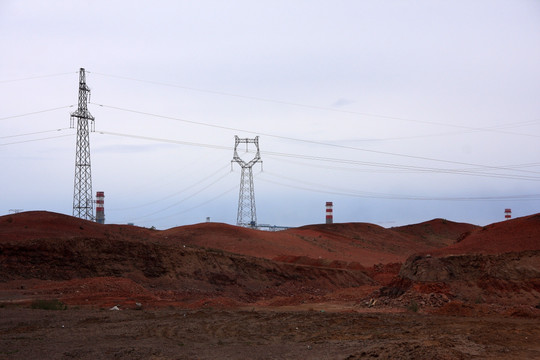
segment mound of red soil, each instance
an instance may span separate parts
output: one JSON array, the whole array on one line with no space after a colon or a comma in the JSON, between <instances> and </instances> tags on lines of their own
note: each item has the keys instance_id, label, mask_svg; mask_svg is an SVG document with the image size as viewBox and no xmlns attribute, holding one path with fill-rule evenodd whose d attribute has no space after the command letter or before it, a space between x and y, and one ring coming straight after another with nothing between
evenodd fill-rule
<instances>
[{"instance_id":1,"label":"mound of red soil","mask_svg":"<svg viewBox=\"0 0 540 360\"><path fill-rule=\"evenodd\" d=\"M372 266L379 263L402 262L410 255L417 252L436 249L457 241L462 233L475 228L476 226L435 220L430 225L428 235L424 234L412 227L408 229L386 229L373 224L355 223L312 225L276 232L262 231L215 223L205 223L175 228L160 232L158 236L163 241L223 250L234 253L286 262L309 264L311 266L326 266L352 269ZM435 231L441 231L439 236ZM424 224L419 227L425 228Z\"/></svg>"},{"instance_id":2,"label":"mound of red soil","mask_svg":"<svg viewBox=\"0 0 540 360\"><path fill-rule=\"evenodd\" d=\"M499 254L509 252L517 252L531 250L540 250L540 214L536 214L528 216L496 223L477 229L457 243L441 249L430 251L431 256L439 256L465 254Z\"/></svg>"},{"instance_id":3,"label":"mound of red soil","mask_svg":"<svg viewBox=\"0 0 540 360\"><path fill-rule=\"evenodd\" d=\"M427 246L434 248L442 248L454 244L463 237L480 228L479 226L463 223L458 223L442 219L435 219L433 220L417 224L391 228L397 232L414 236L418 242L422 242Z\"/></svg>"},{"instance_id":4,"label":"mound of red soil","mask_svg":"<svg viewBox=\"0 0 540 360\"><path fill-rule=\"evenodd\" d=\"M262 231L219 223L203 223L199 224L177 227L159 232L159 238L170 243L177 243L207 248L220 249L228 252L252 256L262 258L271 259L277 256L287 254L295 254L298 250L298 245L293 237L282 232L274 232Z\"/></svg>"},{"instance_id":5,"label":"mound of red soil","mask_svg":"<svg viewBox=\"0 0 540 360\"><path fill-rule=\"evenodd\" d=\"M299 292L323 294L341 287L351 287L374 283L364 272L348 269L312 267L305 265L281 263L265 259L230 253L221 250L187 246L181 241L169 237L167 232L162 233L130 226L102 225L58 214L38 213L18 214L0 218L0 282L14 284L17 280L36 279L59 282L58 288L68 280L103 278L109 289L109 299L132 294L124 288L115 287L112 279L120 277L128 279L168 302L187 302L202 298L224 296L242 302L252 302L264 298L278 296L288 296ZM85 291L76 298L93 299L88 293L93 293L92 286L86 284ZM62 293L62 298L66 297L68 292L58 291ZM239 233L246 229L233 229Z\"/></svg>"},{"instance_id":6,"label":"mound of red soil","mask_svg":"<svg viewBox=\"0 0 540 360\"><path fill-rule=\"evenodd\" d=\"M537 305L540 300L540 214L525 217L493 224L474 231L457 243L449 246L409 257L400 271L400 276L416 283L443 283L451 289L452 294L461 299L481 303L486 301L513 304L522 304Z\"/></svg>"},{"instance_id":7,"label":"mound of red soil","mask_svg":"<svg viewBox=\"0 0 540 360\"><path fill-rule=\"evenodd\" d=\"M455 227L455 223L449 222L439 225L439 230L445 229L439 237L439 241L435 241L433 236L428 236L418 231L407 231L400 228L388 229L372 224L362 223L349 223L310 225L285 231L302 239L337 252L344 252L352 254L358 259L367 258L371 261L359 261L367 267L377 263L400 262L413 253L443 247L450 243L456 242L462 232L456 230L452 231L448 230Z\"/></svg>"},{"instance_id":8,"label":"mound of red soil","mask_svg":"<svg viewBox=\"0 0 540 360\"><path fill-rule=\"evenodd\" d=\"M530 304L540 299L540 214L483 227L437 219L425 223L389 229L370 224L356 223L313 225L277 232L267 232L216 223L205 223L160 231L124 225L103 225L64 215L45 212L28 212L0 217L0 301L19 301L42 297L57 297L69 303L102 304L124 303L132 306L138 300L156 305L195 306L212 303L209 299L222 299L213 305L232 306L236 304L297 304L320 301L360 301L380 285L379 296L395 299L404 295L403 301L415 300L415 296L428 305L456 298L469 301L500 301L500 296Z\"/></svg>"},{"instance_id":9,"label":"mound of red soil","mask_svg":"<svg viewBox=\"0 0 540 360\"><path fill-rule=\"evenodd\" d=\"M136 241L147 240L152 237L153 231L148 229L133 226L115 225L104 225L66 215L56 213L41 211L32 211L9 215L0 217L0 242L8 241L13 244L20 241L43 240L47 239L54 240L66 240L84 238L105 238L113 240Z\"/></svg>"}]
</instances>

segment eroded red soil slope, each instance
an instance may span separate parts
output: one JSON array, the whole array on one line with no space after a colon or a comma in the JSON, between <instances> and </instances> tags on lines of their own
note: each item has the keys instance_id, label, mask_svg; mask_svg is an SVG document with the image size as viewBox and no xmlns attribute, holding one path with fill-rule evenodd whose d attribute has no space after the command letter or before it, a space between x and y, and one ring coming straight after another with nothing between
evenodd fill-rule
<instances>
[{"instance_id":1,"label":"eroded red soil slope","mask_svg":"<svg viewBox=\"0 0 540 360\"><path fill-rule=\"evenodd\" d=\"M74 299L69 291L62 290L74 279L100 279L118 294L109 297L133 296L129 286L118 287L115 278L125 278L151 292L156 299L165 302L192 302L198 299L224 297L235 301L247 303L277 296L290 296L298 293L322 295L340 288L355 287L372 284L373 280L364 273L358 270L325 268L279 262L190 245L156 231L129 226L101 225L59 214L35 212L0 217L0 283L5 295L15 296L11 290L23 281L30 280L56 281L51 288L63 298ZM40 283L26 283L33 288L28 291L20 291L19 295L39 295ZM77 287L78 291L87 294L84 301L93 299L91 285ZM142 291L141 296L148 299L150 295ZM245 229L236 229L239 234ZM213 236L219 237L219 232Z\"/></svg>"},{"instance_id":2,"label":"eroded red soil slope","mask_svg":"<svg viewBox=\"0 0 540 360\"><path fill-rule=\"evenodd\" d=\"M414 284L419 289L423 287L433 288L435 284L445 289L445 294L462 301L473 301L477 303L494 302L505 304L528 304L532 306L540 304L540 214L529 216L492 224L474 231L457 243L443 248L410 256L400 271L401 278L409 281L409 285Z\"/></svg>"},{"instance_id":3,"label":"eroded red soil slope","mask_svg":"<svg viewBox=\"0 0 540 360\"><path fill-rule=\"evenodd\" d=\"M427 246L434 248L439 248L451 245L462 239L463 237L480 228L479 226L463 223L452 222L444 219L435 219L433 220L417 224L395 227L391 229L397 232L414 236L417 242L423 243Z\"/></svg>"},{"instance_id":4,"label":"eroded red soil slope","mask_svg":"<svg viewBox=\"0 0 540 360\"><path fill-rule=\"evenodd\" d=\"M296 257L305 263L306 259L313 259L312 264L336 262L352 262L368 267L381 263L403 262L409 255L417 252L436 249L455 242L466 232L476 228L474 225L461 224L443 220L433 220L427 228L425 224L412 225L406 229L386 229L376 225L363 223L349 223L321 225L312 225L276 232L261 231L216 223L205 223L175 228L160 232L161 239L180 243L225 250L229 252L282 261L290 261Z\"/></svg>"},{"instance_id":5,"label":"eroded red soil slope","mask_svg":"<svg viewBox=\"0 0 540 360\"><path fill-rule=\"evenodd\" d=\"M517 252L531 250L540 250L540 214L536 214L528 216L505 221L492 224L475 230L458 242L445 248L432 251L429 254L438 256L464 254L498 254L510 252Z\"/></svg>"},{"instance_id":6,"label":"eroded red soil slope","mask_svg":"<svg viewBox=\"0 0 540 360\"><path fill-rule=\"evenodd\" d=\"M540 261L539 254L540 214L495 224L483 228L437 219L425 223L389 229L370 224L358 223L311 225L279 232L267 232L214 223L205 223L160 231L124 225L102 225L64 215L45 212L28 212L0 217L0 301L25 301L46 297L57 297L70 304L103 304L144 302L148 303L193 306L216 303L223 305L258 304L266 306L298 305L307 302L350 302L359 306L375 306L374 297L391 299L384 304L403 304L418 295L421 301L439 306L454 300L533 303L540 298Z\"/></svg>"}]
</instances>

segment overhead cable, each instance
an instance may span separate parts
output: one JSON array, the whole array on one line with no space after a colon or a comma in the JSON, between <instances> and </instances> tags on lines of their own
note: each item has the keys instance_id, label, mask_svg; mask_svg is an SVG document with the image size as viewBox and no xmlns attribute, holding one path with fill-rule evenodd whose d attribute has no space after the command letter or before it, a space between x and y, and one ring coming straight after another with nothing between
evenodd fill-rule
<instances>
[{"instance_id":1,"label":"overhead cable","mask_svg":"<svg viewBox=\"0 0 540 360\"><path fill-rule=\"evenodd\" d=\"M351 197L370 198L380 199L399 200L437 201L519 201L536 200L540 199L540 194L509 195L501 196L460 197L443 197L427 196L405 195L365 192L360 192L351 190L337 189L331 190L332 188L327 185L315 184L297 180L289 179L297 183L304 183L309 186L316 186L316 188L310 188L303 186L291 184L286 184L282 182L265 178L265 175L270 175L266 170L263 176L258 178L259 181L266 182L281 186L308 191L313 192ZM282 178L281 175L270 174L278 178Z\"/></svg>"},{"instance_id":2,"label":"overhead cable","mask_svg":"<svg viewBox=\"0 0 540 360\"><path fill-rule=\"evenodd\" d=\"M182 193L186 192L195 187L210 179L224 170L229 167L229 163L204 178L195 182L191 185L187 187L161 198L152 201L147 203L130 207L125 208L107 209L110 211L122 211L129 210L137 208L144 207L167 200Z\"/></svg>"},{"instance_id":3,"label":"overhead cable","mask_svg":"<svg viewBox=\"0 0 540 360\"><path fill-rule=\"evenodd\" d=\"M352 150L372 153L392 156L431 161L459 165L472 166L490 169L501 170L501 167L478 164L455 161L439 159L427 157L396 153L367 149L344 145L335 144L317 141L296 138L271 134L235 128L183 119L176 117L160 115L151 113L107 105L92 103L92 104L113 109L134 113L155 117L178 121L210 127L234 131L241 131L247 133L255 134L275 138L312 144ZM514 171L527 172L523 170L516 170Z\"/></svg>"},{"instance_id":4,"label":"overhead cable","mask_svg":"<svg viewBox=\"0 0 540 360\"><path fill-rule=\"evenodd\" d=\"M531 136L531 134L514 133L505 131L498 130L495 128L482 128L460 125L422 120L392 116L361 112L311 105L303 104L287 101L266 98L236 94L219 91L197 88L162 82L149 80L145 80L129 77L88 71L91 73L107 77L144 83L177 88L193 91L231 97L241 98L258 101L281 104L285 105L328 111L379 118L424 124L457 128L475 131L489 131L517 135Z\"/></svg>"},{"instance_id":5,"label":"overhead cable","mask_svg":"<svg viewBox=\"0 0 540 360\"><path fill-rule=\"evenodd\" d=\"M76 72L69 72L52 74L46 75L34 76L22 78L14 79L0 80L0 83L6 83L24 81L37 79L55 77L62 76L70 74L78 73L78 71Z\"/></svg>"},{"instance_id":6,"label":"overhead cable","mask_svg":"<svg viewBox=\"0 0 540 360\"><path fill-rule=\"evenodd\" d=\"M25 140L8 143L1 143L0 146L4 146L9 145L24 143L33 142L39 141L52 139L64 137L73 136L76 134L64 134L66 135L61 135L48 137L36 139Z\"/></svg>"},{"instance_id":7,"label":"overhead cable","mask_svg":"<svg viewBox=\"0 0 540 360\"><path fill-rule=\"evenodd\" d=\"M18 137L20 137L32 135L45 133L54 132L66 130L70 129L68 128L59 128L61 129L48 130L35 132L29 133L20 134L4 136L0 136L0 139Z\"/></svg>"},{"instance_id":8,"label":"overhead cable","mask_svg":"<svg viewBox=\"0 0 540 360\"><path fill-rule=\"evenodd\" d=\"M69 106L64 106L58 107L42 110L31 112L23 114L7 116L5 117L1 117L0 120L5 120L9 119L16 118L33 115L41 113L53 111L61 109L70 108L75 106L73 105L67 105Z\"/></svg>"},{"instance_id":9,"label":"overhead cable","mask_svg":"<svg viewBox=\"0 0 540 360\"><path fill-rule=\"evenodd\" d=\"M178 201L166 207L160 209L151 213L138 218L134 219L136 221L141 219L142 218L148 217L162 212L178 205L186 201L205 190L217 183L230 174L229 173L228 171L227 173L223 175L209 184L198 190L190 195L185 197Z\"/></svg>"}]
</instances>

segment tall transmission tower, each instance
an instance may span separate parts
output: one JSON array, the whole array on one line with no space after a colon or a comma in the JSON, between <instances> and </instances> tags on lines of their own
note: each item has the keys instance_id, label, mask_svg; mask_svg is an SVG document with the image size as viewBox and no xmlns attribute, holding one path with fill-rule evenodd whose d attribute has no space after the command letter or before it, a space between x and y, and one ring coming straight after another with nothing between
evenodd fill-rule
<instances>
[{"instance_id":1,"label":"tall transmission tower","mask_svg":"<svg viewBox=\"0 0 540 360\"><path fill-rule=\"evenodd\" d=\"M255 228L257 224L254 188L252 167L258 162L262 162L260 155L258 136L253 139L242 139L235 135L235 143L234 154L232 162L238 163L242 168L240 184L239 200L238 204L237 221L237 226L250 227ZM249 144L254 144L256 148L255 155L253 159L247 162L240 157L238 153L238 145L246 143L246 152L248 152Z\"/></svg>"},{"instance_id":2,"label":"tall transmission tower","mask_svg":"<svg viewBox=\"0 0 540 360\"><path fill-rule=\"evenodd\" d=\"M75 119L77 122L77 131L74 188L73 207L73 216L89 220L94 220L93 207L91 169L90 152L89 131L94 131L94 118L88 110L88 103L90 100L90 89L86 83L85 69L81 67L79 75L78 109L71 114L70 123L70 127L74 128Z\"/></svg>"}]
</instances>

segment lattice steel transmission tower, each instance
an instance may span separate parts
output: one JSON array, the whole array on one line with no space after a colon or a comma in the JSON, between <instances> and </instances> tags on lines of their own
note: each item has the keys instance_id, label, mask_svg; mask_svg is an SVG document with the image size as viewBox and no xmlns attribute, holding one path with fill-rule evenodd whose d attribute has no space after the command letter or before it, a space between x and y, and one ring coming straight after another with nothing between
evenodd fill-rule
<instances>
[{"instance_id":1,"label":"lattice steel transmission tower","mask_svg":"<svg viewBox=\"0 0 540 360\"><path fill-rule=\"evenodd\" d=\"M88 103L90 100L90 90L86 83L85 69L81 67L79 75L78 109L71 114L70 123L70 127L74 128L75 119L77 122L77 133L76 148L75 171L74 191L73 204L73 216L94 221L93 207L91 170L90 151L89 132L94 130L94 118L88 110Z\"/></svg>"},{"instance_id":2,"label":"lattice steel transmission tower","mask_svg":"<svg viewBox=\"0 0 540 360\"><path fill-rule=\"evenodd\" d=\"M255 164L262 161L260 155L258 136L253 139L242 139L235 135L235 143L234 154L232 162L238 163L242 169L241 175L239 197L237 217L237 225L239 226L255 228L257 224L254 188L253 177L253 173L252 169ZM254 144L256 148L255 155L253 159L247 162L240 157L238 153L238 146L244 143L246 144L246 152L248 152L249 144Z\"/></svg>"}]
</instances>

